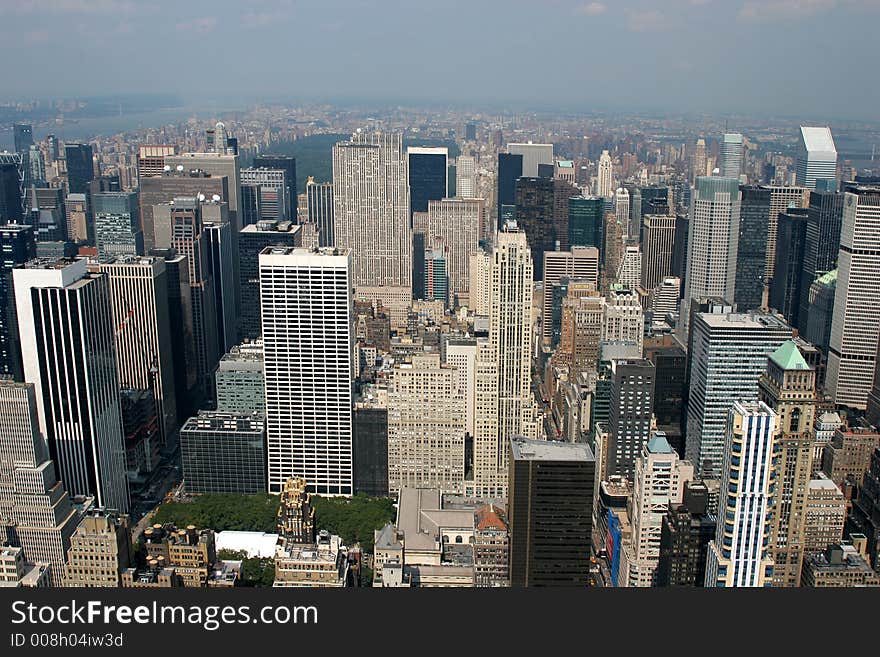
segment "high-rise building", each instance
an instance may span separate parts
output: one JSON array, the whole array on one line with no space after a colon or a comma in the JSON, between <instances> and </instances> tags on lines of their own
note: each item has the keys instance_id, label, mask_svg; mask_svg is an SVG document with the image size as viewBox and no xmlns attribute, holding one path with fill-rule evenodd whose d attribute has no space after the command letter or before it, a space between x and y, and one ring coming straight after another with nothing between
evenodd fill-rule
<instances>
[{"instance_id":1,"label":"high-rise building","mask_svg":"<svg viewBox=\"0 0 880 657\"><path fill-rule=\"evenodd\" d=\"M594 281L563 278L559 285L554 288L554 304L553 331L551 337L551 345L554 350L553 363L568 366L571 372L592 372L597 366L605 316L605 299L598 294Z\"/></svg>"},{"instance_id":2,"label":"high-rise building","mask_svg":"<svg viewBox=\"0 0 880 657\"><path fill-rule=\"evenodd\" d=\"M557 236L553 220L555 195L555 180L548 178L524 176L516 181L516 223L524 231L532 252L535 280L541 280L543 276L543 252L556 250Z\"/></svg>"},{"instance_id":3,"label":"high-rise building","mask_svg":"<svg viewBox=\"0 0 880 657\"><path fill-rule=\"evenodd\" d=\"M639 245L625 245L622 252L615 279L618 284L626 287L632 289L639 287L641 280L641 273L642 255Z\"/></svg>"},{"instance_id":4,"label":"high-rise building","mask_svg":"<svg viewBox=\"0 0 880 657\"><path fill-rule=\"evenodd\" d=\"M85 261L56 260L32 260L24 268L12 270L25 380L35 385L39 425L66 488L73 495L93 495L98 505L127 512L129 501L114 342L109 282L106 274L88 272Z\"/></svg>"},{"instance_id":5,"label":"high-rise building","mask_svg":"<svg viewBox=\"0 0 880 657\"><path fill-rule=\"evenodd\" d=\"M810 343L816 345L823 353L827 353L829 347L838 272L834 269L816 279L809 287L807 306L800 305L799 316L804 336ZM803 313L807 313L806 324L804 329L804 317Z\"/></svg>"},{"instance_id":6,"label":"high-rise building","mask_svg":"<svg viewBox=\"0 0 880 657\"><path fill-rule=\"evenodd\" d=\"M265 414L265 392L263 368L263 340L257 340L253 342L247 342L234 346L220 361L215 375L216 393L216 411L224 413L242 415Z\"/></svg>"},{"instance_id":7,"label":"high-rise building","mask_svg":"<svg viewBox=\"0 0 880 657\"><path fill-rule=\"evenodd\" d=\"M521 176L534 177L540 176L538 168L539 164L546 164L553 165L554 161L554 148L553 144L537 144L530 142L526 143L508 143L508 153L521 155L523 164Z\"/></svg>"},{"instance_id":8,"label":"high-rise building","mask_svg":"<svg viewBox=\"0 0 880 657\"><path fill-rule=\"evenodd\" d=\"M512 587L563 586L584 587L590 584L590 554L592 535L592 515L596 462L590 447L585 444L529 440L514 436L508 443L510 470L510 492L508 504L508 517L510 528L510 578Z\"/></svg>"},{"instance_id":9,"label":"high-rise building","mask_svg":"<svg viewBox=\"0 0 880 657\"><path fill-rule=\"evenodd\" d=\"M185 153L177 155L170 155L166 157L166 162L174 171L182 173L201 172L197 175L209 174L211 178L224 176L227 180L227 195L220 194L221 200L228 203L229 220L236 235L242 229L241 177L239 156L232 153L221 153ZM280 168L254 161L254 167ZM206 191L200 190L207 198L211 198Z\"/></svg>"},{"instance_id":10,"label":"high-rise building","mask_svg":"<svg viewBox=\"0 0 880 657\"><path fill-rule=\"evenodd\" d=\"M661 432L643 444L639 458L635 461L633 493L629 507L629 514L632 524L632 549L627 584L631 587L650 587L658 585L658 569L663 521L667 511L676 508L682 503L686 483L692 481L694 474L693 465L687 461L681 461Z\"/></svg>"},{"instance_id":11,"label":"high-rise building","mask_svg":"<svg viewBox=\"0 0 880 657\"><path fill-rule=\"evenodd\" d=\"M803 332L809 323L812 303L810 297L810 288L812 283L837 267L843 214L844 194L835 192L810 191L809 199L803 261L802 282L799 316L801 324L797 327ZM816 344L821 344L812 338L808 338Z\"/></svg>"},{"instance_id":12,"label":"high-rise building","mask_svg":"<svg viewBox=\"0 0 880 657\"><path fill-rule=\"evenodd\" d=\"M727 300L735 302L740 312L762 309L766 270L771 198L771 190L765 186L741 186L740 220L737 241L737 250L735 266L735 282L734 297Z\"/></svg>"},{"instance_id":13,"label":"high-rise building","mask_svg":"<svg viewBox=\"0 0 880 657\"><path fill-rule=\"evenodd\" d=\"M770 203L769 218L767 226L767 240L765 264L765 282L769 283L774 274L777 245L779 241L779 215L797 209L804 209L808 207L810 192L803 187L795 186L768 186L764 188L770 191Z\"/></svg>"},{"instance_id":14,"label":"high-rise building","mask_svg":"<svg viewBox=\"0 0 880 657\"><path fill-rule=\"evenodd\" d=\"M86 193L88 189L88 183L94 179L94 171L93 150L90 144L72 143L65 143L65 156L67 169L68 187L68 193Z\"/></svg>"},{"instance_id":15,"label":"high-rise building","mask_svg":"<svg viewBox=\"0 0 880 657\"><path fill-rule=\"evenodd\" d=\"M244 168L240 170L241 180L242 227L257 223L262 220L273 221L295 220L295 210L292 204L296 197L288 198L289 191L286 179L287 173L281 169L257 168Z\"/></svg>"},{"instance_id":16,"label":"high-rise building","mask_svg":"<svg viewBox=\"0 0 880 657\"><path fill-rule=\"evenodd\" d=\"M13 126L13 138L14 152L21 154L25 154L34 143L32 125L28 124L14 123Z\"/></svg>"},{"instance_id":17,"label":"high-rise building","mask_svg":"<svg viewBox=\"0 0 880 657\"><path fill-rule=\"evenodd\" d=\"M333 149L334 227L335 247L351 250L351 280L356 288L390 288L387 293L393 296L412 296L412 278L413 246L407 175L408 167L401 134L369 134L360 132L353 135L351 141L338 143Z\"/></svg>"},{"instance_id":18,"label":"high-rise building","mask_svg":"<svg viewBox=\"0 0 880 657\"><path fill-rule=\"evenodd\" d=\"M855 545L838 541L833 544L829 544L824 551L811 554L806 558L801 586L811 588L880 588L880 575L872 568L863 555Z\"/></svg>"},{"instance_id":19,"label":"high-rise building","mask_svg":"<svg viewBox=\"0 0 880 657\"><path fill-rule=\"evenodd\" d=\"M778 237L776 248L775 268L769 287L769 306L784 316L789 324L794 327L801 326L799 314L802 294L802 271L805 248L807 221L807 210L794 208L779 214Z\"/></svg>"},{"instance_id":20,"label":"high-rise building","mask_svg":"<svg viewBox=\"0 0 880 657\"><path fill-rule=\"evenodd\" d=\"M144 254L144 239L140 223L138 192L104 192L91 195L92 211L94 222L95 243L100 257Z\"/></svg>"},{"instance_id":21,"label":"high-rise building","mask_svg":"<svg viewBox=\"0 0 880 657\"><path fill-rule=\"evenodd\" d=\"M865 551L869 560L875 571L880 572L880 445L872 451L868 468L864 472L857 498L853 503L853 507L848 519L848 527L850 534L855 533L861 534L865 541Z\"/></svg>"},{"instance_id":22,"label":"high-rise building","mask_svg":"<svg viewBox=\"0 0 880 657\"><path fill-rule=\"evenodd\" d=\"M24 180L20 177L21 173L21 156L0 153L0 223L21 223L24 217L22 200Z\"/></svg>"},{"instance_id":23,"label":"high-rise building","mask_svg":"<svg viewBox=\"0 0 880 657\"><path fill-rule=\"evenodd\" d=\"M315 251L284 247L267 247L259 256L261 307L264 344L264 371L266 390L266 424L269 492L280 492L288 476L306 477L312 492L327 495L351 495L353 490L352 441L352 404L353 350L351 300L351 252L328 248Z\"/></svg>"},{"instance_id":24,"label":"high-rise building","mask_svg":"<svg viewBox=\"0 0 880 657\"><path fill-rule=\"evenodd\" d=\"M684 484L683 501L681 505L670 505L662 523L656 584L661 587L703 587L709 544L714 537L716 528L715 517L708 513L708 504L709 492L705 483L691 481Z\"/></svg>"},{"instance_id":25,"label":"high-rise building","mask_svg":"<svg viewBox=\"0 0 880 657\"><path fill-rule=\"evenodd\" d=\"M807 363L794 342L789 340L784 343L769 357L766 370L759 380L759 398L778 415L777 451L779 458L776 468L776 500L771 522L771 555L774 561L773 578L774 587L799 587L804 552L805 526L809 489L812 472L813 434L816 400L816 373Z\"/></svg>"},{"instance_id":26,"label":"high-rise building","mask_svg":"<svg viewBox=\"0 0 880 657\"><path fill-rule=\"evenodd\" d=\"M531 388L532 326L532 260L525 233L509 226L499 233L491 258L489 302L489 339L478 346L475 387L474 486L477 494L492 497L505 495L507 490L509 438L513 436L536 437L535 404Z\"/></svg>"},{"instance_id":27,"label":"high-rise building","mask_svg":"<svg viewBox=\"0 0 880 657\"><path fill-rule=\"evenodd\" d=\"M438 200L449 196L447 184L448 148L444 147L407 147L406 151L409 192L409 198L410 212L427 212L429 200Z\"/></svg>"},{"instance_id":28,"label":"high-rise building","mask_svg":"<svg viewBox=\"0 0 880 657\"><path fill-rule=\"evenodd\" d=\"M809 483L804 521L804 533L803 548L804 556L821 551L830 544L839 542L843 539L847 508L847 501L840 488L823 473L819 470Z\"/></svg>"},{"instance_id":29,"label":"high-rise building","mask_svg":"<svg viewBox=\"0 0 880 657\"><path fill-rule=\"evenodd\" d=\"M216 311L218 350L218 357L230 349L238 342L238 328L239 316L236 310L235 299L239 291L236 271L238 263L233 252L237 245L233 242L232 227L228 218L227 203L212 200L200 202L208 259L207 265L213 282L214 304Z\"/></svg>"},{"instance_id":30,"label":"high-rise building","mask_svg":"<svg viewBox=\"0 0 880 657\"><path fill-rule=\"evenodd\" d=\"M775 461L777 457L776 437L779 419L773 410L761 402L743 402L735 401L729 411L722 480L722 490L727 490L719 515L715 539L710 543L705 582L706 587L767 587L772 585L773 561L770 543L773 507L776 493Z\"/></svg>"},{"instance_id":31,"label":"high-rise building","mask_svg":"<svg viewBox=\"0 0 880 657\"><path fill-rule=\"evenodd\" d=\"M455 193L457 197L466 198L472 198L478 195L477 190L476 167L476 161L474 157L461 155L456 160L456 188Z\"/></svg>"},{"instance_id":32,"label":"high-rise building","mask_svg":"<svg viewBox=\"0 0 880 657\"><path fill-rule=\"evenodd\" d=\"M635 289L615 285L610 288L607 294L604 309L602 340L612 342L627 342L635 344L640 354L643 346L644 336L644 313L639 296Z\"/></svg>"},{"instance_id":33,"label":"high-rise building","mask_svg":"<svg viewBox=\"0 0 880 657\"><path fill-rule=\"evenodd\" d=\"M603 150L598 162L596 190L595 191L596 195L606 199L611 199L613 195L614 186L612 160L608 150Z\"/></svg>"},{"instance_id":34,"label":"high-rise building","mask_svg":"<svg viewBox=\"0 0 880 657\"><path fill-rule=\"evenodd\" d=\"M497 169L497 225L500 229L507 220L515 219L516 193L516 181L523 175L523 158L522 154L506 153L499 153Z\"/></svg>"},{"instance_id":35,"label":"high-rise building","mask_svg":"<svg viewBox=\"0 0 880 657\"><path fill-rule=\"evenodd\" d=\"M334 246L335 242L333 230L333 186L332 182L316 183L313 177L308 177L306 185L307 207L309 222L318 227L319 246Z\"/></svg>"},{"instance_id":36,"label":"high-rise building","mask_svg":"<svg viewBox=\"0 0 880 657\"><path fill-rule=\"evenodd\" d=\"M880 288L875 283L876 273L880 268L880 242L876 239L880 229L880 186L871 187L855 185L846 188L838 265L838 276L829 347L826 388L836 404L864 410L873 380L880 332Z\"/></svg>"},{"instance_id":37,"label":"high-rise building","mask_svg":"<svg viewBox=\"0 0 880 657\"><path fill-rule=\"evenodd\" d=\"M458 295L469 294L470 285L469 264L471 256L479 251L480 230L485 214L485 205L483 199L445 198L440 200L429 200L428 205L425 232L426 245L431 246L437 238L445 246L450 306Z\"/></svg>"},{"instance_id":38,"label":"high-rise building","mask_svg":"<svg viewBox=\"0 0 880 657\"><path fill-rule=\"evenodd\" d=\"M796 164L796 178L797 184L810 190L816 190L818 181L822 180L833 181L835 188L837 180L837 150L830 129L826 127L814 127L800 126L800 133L801 139Z\"/></svg>"},{"instance_id":39,"label":"high-rise building","mask_svg":"<svg viewBox=\"0 0 880 657\"><path fill-rule=\"evenodd\" d=\"M872 454L876 447L880 446L880 434L877 430L863 427L851 427L841 426L834 431L831 441L824 449L823 456L822 471L837 485L843 488L848 478L860 483L865 471L869 468Z\"/></svg>"},{"instance_id":40,"label":"high-rise building","mask_svg":"<svg viewBox=\"0 0 880 657\"><path fill-rule=\"evenodd\" d=\"M687 265L684 299L680 320L687 331L690 307L696 300L709 297L717 297L733 303L734 298L740 217L741 196L738 179L725 177L702 177L697 179L694 201L692 205L689 227Z\"/></svg>"},{"instance_id":41,"label":"high-rise building","mask_svg":"<svg viewBox=\"0 0 880 657\"><path fill-rule=\"evenodd\" d=\"M166 163L165 160L166 156L175 155L175 147L172 145L140 145L138 150L137 167L137 172L139 184L145 177L162 175L165 170Z\"/></svg>"},{"instance_id":42,"label":"high-rise building","mask_svg":"<svg viewBox=\"0 0 880 657\"><path fill-rule=\"evenodd\" d=\"M699 475L705 479L716 479L721 477L728 412L733 401L753 402L758 400L758 379L767 366L767 358L792 336L792 329L777 316L764 314L701 313L694 314L689 342L690 367L686 433L686 456L696 467Z\"/></svg>"},{"instance_id":43,"label":"high-rise building","mask_svg":"<svg viewBox=\"0 0 880 657\"><path fill-rule=\"evenodd\" d=\"M626 227L626 235L627 241L638 242L638 234L631 224L632 215L630 205L630 194L627 189L622 187L615 190L613 198L613 210L620 224Z\"/></svg>"},{"instance_id":44,"label":"high-rise building","mask_svg":"<svg viewBox=\"0 0 880 657\"><path fill-rule=\"evenodd\" d=\"M233 414L216 411L200 411L198 415L188 419L180 429L180 448L183 480L187 491L194 493L219 493L252 494L266 491L266 452L264 422L262 415Z\"/></svg>"},{"instance_id":45,"label":"high-rise building","mask_svg":"<svg viewBox=\"0 0 880 657\"><path fill-rule=\"evenodd\" d=\"M611 361L612 374L610 414L609 419L609 439L607 447L607 457L603 471L607 475L625 476L632 480L636 467L636 463L651 435L655 378L655 369L652 361L641 359L616 359Z\"/></svg>"},{"instance_id":46,"label":"high-rise building","mask_svg":"<svg viewBox=\"0 0 880 657\"><path fill-rule=\"evenodd\" d=\"M599 250L595 247L574 246L570 251L548 251L544 253L542 320L542 338L545 343L551 343L554 323L553 316L554 290L560 283L563 278L585 279L593 282L594 289L598 289L599 279Z\"/></svg>"},{"instance_id":47,"label":"high-rise building","mask_svg":"<svg viewBox=\"0 0 880 657\"><path fill-rule=\"evenodd\" d=\"M257 168L263 168L277 170L283 170L285 173L285 184L287 189L286 198L287 203L286 207L289 208L289 219L294 220L294 208L296 204L296 199L299 191L296 168L296 158L288 155L268 154L254 156L252 167Z\"/></svg>"},{"instance_id":48,"label":"high-rise building","mask_svg":"<svg viewBox=\"0 0 880 657\"><path fill-rule=\"evenodd\" d=\"M23 373L20 348L17 331L17 320L11 271L36 257L36 242L33 228L25 225L8 224L0 226L0 379L8 379L23 380Z\"/></svg>"},{"instance_id":49,"label":"high-rise building","mask_svg":"<svg viewBox=\"0 0 880 657\"><path fill-rule=\"evenodd\" d=\"M475 383L475 372L477 349L477 341L472 338L450 338L445 341L444 354L445 363L456 368L458 392L462 395L465 401L466 416L465 429L470 436L474 436L474 405Z\"/></svg>"},{"instance_id":50,"label":"high-rise building","mask_svg":"<svg viewBox=\"0 0 880 657\"><path fill-rule=\"evenodd\" d=\"M600 251L600 268L605 269L605 217L604 200L600 197L594 196L592 197L574 197L569 199L569 247L578 246L594 246Z\"/></svg>"},{"instance_id":51,"label":"high-rise building","mask_svg":"<svg viewBox=\"0 0 880 657\"><path fill-rule=\"evenodd\" d=\"M719 168L721 177L733 178L738 180L742 172L743 157L744 153L743 135L738 133L725 133L722 137Z\"/></svg>"},{"instance_id":52,"label":"high-rise building","mask_svg":"<svg viewBox=\"0 0 880 657\"><path fill-rule=\"evenodd\" d=\"M135 563L135 552L133 547L129 517L106 509L92 508L85 513L71 538L71 544L67 554L68 560L64 583L65 587L82 587L91 588L102 587L115 588L121 586L120 573Z\"/></svg>"},{"instance_id":53,"label":"high-rise building","mask_svg":"<svg viewBox=\"0 0 880 657\"><path fill-rule=\"evenodd\" d=\"M641 287L646 290L651 291L660 284L663 279L674 274L673 265L673 259L675 247L675 236L676 220L675 216L655 215L644 215L643 226L641 278Z\"/></svg>"},{"instance_id":54,"label":"high-rise building","mask_svg":"<svg viewBox=\"0 0 880 657\"><path fill-rule=\"evenodd\" d=\"M34 384L3 381L0 385L0 544L8 543L16 547L21 547L28 562L50 564L49 580L56 586L60 586L64 576L65 556L80 515L72 504L64 485L59 481L45 441L39 430L37 416L37 401Z\"/></svg>"},{"instance_id":55,"label":"high-rise building","mask_svg":"<svg viewBox=\"0 0 880 657\"><path fill-rule=\"evenodd\" d=\"M394 365L388 397L388 485L390 493L397 494L402 487L437 488L444 492L459 493L464 489L465 462L466 402L460 387L457 369L449 365L441 365L439 353L412 357L412 362Z\"/></svg>"},{"instance_id":56,"label":"high-rise building","mask_svg":"<svg viewBox=\"0 0 880 657\"><path fill-rule=\"evenodd\" d=\"M701 138L697 140L692 156L691 163L691 180L695 183L697 178L709 175L707 167L707 153L705 140Z\"/></svg>"}]
</instances>

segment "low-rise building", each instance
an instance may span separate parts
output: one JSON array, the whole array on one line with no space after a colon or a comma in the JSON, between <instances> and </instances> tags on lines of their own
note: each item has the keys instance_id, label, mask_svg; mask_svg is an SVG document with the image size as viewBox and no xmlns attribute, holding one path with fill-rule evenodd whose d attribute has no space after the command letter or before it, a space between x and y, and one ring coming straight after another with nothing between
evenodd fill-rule
<instances>
[{"instance_id":1,"label":"low-rise building","mask_svg":"<svg viewBox=\"0 0 880 657\"><path fill-rule=\"evenodd\" d=\"M849 588L861 587L880 588L880 574L874 571L864 557L853 544L830 544L825 551L805 556L802 574L802 586L818 588Z\"/></svg>"},{"instance_id":2,"label":"low-rise building","mask_svg":"<svg viewBox=\"0 0 880 657\"><path fill-rule=\"evenodd\" d=\"M19 547L0 545L0 588L24 587L29 588L41 588L50 586L50 564L32 564L26 562L23 549Z\"/></svg>"}]
</instances>

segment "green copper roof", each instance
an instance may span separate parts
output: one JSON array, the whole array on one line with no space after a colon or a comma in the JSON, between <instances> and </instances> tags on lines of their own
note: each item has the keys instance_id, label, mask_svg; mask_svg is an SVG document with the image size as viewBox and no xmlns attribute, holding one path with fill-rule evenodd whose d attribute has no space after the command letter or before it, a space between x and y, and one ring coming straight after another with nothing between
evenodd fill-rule
<instances>
[{"instance_id":1,"label":"green copper roof","mask_svg":"<svg viewBox=\"0 0 880 657\"><path fill-rule=\"evenodd\" d=\"M672 453L673 450L664 434L658 433L650 438L647 444L647 448L650 453L657 454L665 454Z\"/></svg>"},{"instance_id":2,"label":"green copper roof","mask_svg":"<svg viewBox=\"0 0 880 657\"><path fill-rule=\"evenodd\" d=\"M776 364L784 370L803 370L810 369L804 358L794 342L789 339L779 347L770 357Z\"/></svg>"},{"instance_id":3,"label":"green copper roof","mask_svg":"<svg viewBox=\"0 0 880 657\"><path fill-rule=\"evenodd\" d=\"M817 279L820 284L825 285L836 284L837 279L838 275L838 269L833 270L828 272Z\"/></svg>"}]
</instances>

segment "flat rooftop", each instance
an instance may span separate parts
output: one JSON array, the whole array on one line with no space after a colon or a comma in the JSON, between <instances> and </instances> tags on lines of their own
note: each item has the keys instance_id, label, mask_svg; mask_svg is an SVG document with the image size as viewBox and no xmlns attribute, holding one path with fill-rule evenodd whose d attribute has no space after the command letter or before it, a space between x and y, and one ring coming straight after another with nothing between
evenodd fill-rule
<instances>
[{"instance_id":1,"label":"flat rooftop","mask_svg":"<svg viewBox=\"0 0 880 657\"><path fill-rule=\"evenodd\" d=\"M543 461L594 461L595 458L589 446L581 443L572 443L557 441L533 440L522 438L512 438L511 442L514 458L520 460Z\"/></svg>"}]
</instances>

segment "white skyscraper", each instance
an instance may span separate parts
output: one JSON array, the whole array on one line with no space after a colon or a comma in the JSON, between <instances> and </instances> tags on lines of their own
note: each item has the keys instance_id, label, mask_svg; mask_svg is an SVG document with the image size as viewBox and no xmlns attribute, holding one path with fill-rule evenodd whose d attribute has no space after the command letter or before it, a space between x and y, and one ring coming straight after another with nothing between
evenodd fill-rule
<instances>
[{"instance_id":1,"label":"white skyscraper","mask_svg":"<svg viewBox=\"0 0 880 657\"><path fill-rule=\"evenodd\" d=\"M630 195L628 190L624 188L618 188L614 193L614 210L618 223L622 226L626 227L628 234L630 223ZM633 239L638 240L638 235L632 235L626 234L627 239Z\"/></svg>"},{"instance_id":2,"label":"white skyscraper","mask_svg":"<svg viewBox=\"0 0 880 657\"><path fill-rule=\"evenodd\" d=\"M128 512L129 494L125 471L125 453L108 279L106 274L88 272L85 260L33 260L24 268L12 270L25 380L35 386L39 424L62 481L71 495L90 495L95 497L95 504Z\"/></svg>"},{"instance_id":3,"label":"white skyscraper","mask_svg":"<svg viewBox=\"0 0 880 657\"><path fill-rule=\"evenodd\" d=\"M641 284L641 275L642 255L639 245L628 245L624 247L617 273L617 282L622 285L634 289Z\"/></svg>"},{"instance_id":4,"label":"white skyscraper","mask_svg":"<svg viewBox=\"0 0 880 657\"><path fill-rule=\"evenodd\" d=\"M440 238L448 249L446 268L449 281L450 302L459 294L468 293L470 285L469 268L471 256L479 251L480 227L484 220L485 204L482 199L446 198L441 200L430 200L428 204L427 223L425 227L426 244L432 244L435 238Z\"/></svg>"},{"instance_id":5,"label":"white skyscraper","mask_svg":"<svg viewBox=\"0 0 880 657\"><path fill-rule=\"evenodd\" d=\"M526 143L508 143L508 153L513 154L518 154L523 156L522 165L522 176L527 177L538 177L538 164L554 164L554 148L553 144L537 144L530 142Z\"/></svg>"},{"instance_id":6,"label":"white skyscraper","mask_svg":"<svg viewBox=\"0 0 880 657\"><path fill-rule=\"evenodd\" d=\"M333 171L334 237L337 248L351 250L351 276L354 287L377 288L391 288L388 296L412 295L412 235L407 178L407 158L401 134L370 134L358 132L347 142L342 142L333 147Z\"/></svg>"},{"instance_id":7,"label":"white skyscraper","mask_svg":"<svg viewBox=\"0 0 880 657\"><path fill-rule=\"evenodd\" d=\"M644 337L644 313L640 299L634 288L629 288L619 285L613 285L608 293L604 310L602 333L602 340L617 342L621 341L635 343L641 353Z\"/></svg>"},{"instance_id":8,"label":"white skyscraper","mask_svg":"<svg viewBox=\"0 0 880 657\"><path fill-rule=\"evenodd\" d=\"M351 302L350 251L328 248L318 250L284 247L266 247L259 256L261 309L264 345L264 364L269 493L279 493L290 476L306 477L311 492L327 495L351 495L353 491L352 438L352 399L353 355Z\"/></svg>"},{"instance_id":9,"label":"white skyscraper","mask_svg":"<svg viewBox=\"0 0 880 657\"><path fill-rule=\"evenodd\" d=\"M535 402L531 389L531 365L533 336L531 311L533 285L531 252L524 232L508 227L498 232L497 245L493 251L490 275L489 342L479 344L475 377L475 396L474 485L476 494L490 496L506 496L508 467L509 439L515 436L536 437Z\"/></svg>"},{"instance_id":10,"label":"white skyscraper","mask_svg":"<svg viewBox=\"0 0 880 657\"><path fill-rule=\"evenodd\" d=\"M880 288L877 284L877 273L880 269L880 187L849 186L845 195L838 261L837 286L834 301L825 388L837 404L865 410L872 384L880 332Z\"/></svg>"},{"instance_id":11,"label":"white skyscraper","mask_svg":"<svg viewBox=\"0 0 880 657\"><path fill-rule=\"evenodd\" d=\"M454 338L447 341L445 347L445 362L456 368L458 379L458 387L465 400L466 406L466 430L472 437L474 433L474 417L475 373L477 350L477 340L470 338Z\"/></svg>"},{"instance_id":12,"label":"white skyscraper","mask_svg":"<svg viewBox=\"0 0 880 657\"><path fill-rule=\"evenodd\" d=\"M830 129L826 127L812 127L800 126L801 138L796 164L796 184L811 190L817 190L817 181L823 179L833 181L834 189L836 189L837 172L837 150Z\"/></svg>"},{"instance_id":13,"label":"white skyscraper","mask_svg":"<svg viewBox=\"0 0 880 657\"><path fill-rule=\"evenodd\" d=\"M738 133L724 133L721 145L720 175L724 177L737 179L738 181L742 172L743 156L743 135Z\"/></svg>"},{"instance_id":14,"label":"white skyscraper","mask_svg":"<svg viewBox=\"0 0 880 657\"><path fill-rule=\"evenodd\" d=\"M462 198L473 198L477 196L476 179L476 162L474 157L470 156L459 156L456 160L456 196Z\"/></svg>"},{"instance_id":15,"label":"white skyscraper","mask_svg":"<svg viewBox=\"0 0 880 657\"><path fill-rule=\"evenodd\" d=\"M774 496L778 482L773 481L774 459L777 454L776 436L778 428L778 416L764 402L743 402L735 401L728 414L722 477L722 492L715 540L710 542L705 579L705 587L763 587L771 585L773 563L769 547Z\"/></svg>"},{"instance_id":16,"label":"white skyscraper","mask_svg":"<svg viewBox=\"0 0 880 657\"><path fill-rule=\"evenodd\" d=\"M596 195L608 199L612 198L614 189L613 180L613 171L612 158L607 150L603 150L598 162Z\"/></svg>"}]
</instances>

